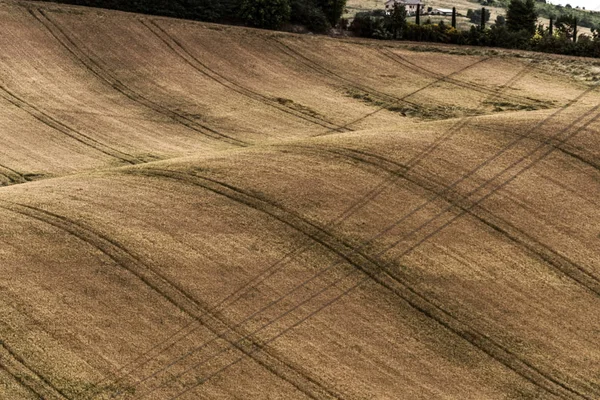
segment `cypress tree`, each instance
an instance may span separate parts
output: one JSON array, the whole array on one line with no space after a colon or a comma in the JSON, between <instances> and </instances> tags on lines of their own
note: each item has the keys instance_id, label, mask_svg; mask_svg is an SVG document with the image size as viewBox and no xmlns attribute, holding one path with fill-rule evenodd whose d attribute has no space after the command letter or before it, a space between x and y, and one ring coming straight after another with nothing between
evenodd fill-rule
<instances>
[{"instance_id":1,"label":"cypress tree","mask_svg":"<svg viewBox=\"0 0 600 400\"><path fill-rule=\"evenodd\" d=\"M417 4L416 15L416 21L415 21L417 25L420 25L420 11L421 5L419 4Z\"/></svg>"},{"instance_id":2,"label":"cypress tree","mask_svg":"<svg viewBox=\"0 0 600 400\"><path fill-rule=\"evenodd\" d=\"M552 36L553 36L553 18L550 18L549 23L549 35Z\"/></svg>"},{"instance_id":3,"label":"cypress tree","mask_svg":"<svg viewBox=\"0 0 600 400\"><path fill-rule=\"evenodd\" d=\"M577 41L577 19L575 16L573 26L573 42L576 43Z\"/></svg>"},{"instance_id":4,"label":"cypress tree","mask_svg":"<svg viewBox=\"0 0 600 400\"><path fill-rule=\"evenodd\" d=\"M486 14L486 9L483 7L481 11L481 19L480 23L481 31L485 30Z\"/></svg>"},{"instance_id":5,"label":"cypress tree","mask_svg":"<svg viewBox=\"0 0 600 400\"><path fill-rule=\"evenodd\" d=\"M456 28L456 9L457 8L453 7L452 12L452 26L455 30Z\"/></svg>"}]
</instances>

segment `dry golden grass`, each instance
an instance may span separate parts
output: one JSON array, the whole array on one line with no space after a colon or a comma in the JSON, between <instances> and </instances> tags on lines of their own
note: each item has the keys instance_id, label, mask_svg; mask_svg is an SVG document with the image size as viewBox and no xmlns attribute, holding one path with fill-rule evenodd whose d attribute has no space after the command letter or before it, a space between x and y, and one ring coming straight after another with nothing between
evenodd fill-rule
<instances>
[{"instance_id":1,"label":"dry golden grass","mask_svg":"<svg viewBox=\"0 0 600 400\"><path fill-rule=\"evenodd\" d=\"M599 205L600 191L599 96L592 83L598 72L589 60L512 52L295 35L66 6L0 1L0 300L0 399L304 399L591 399L600 398L600 284Z\"/></svg>"}]
</instances>

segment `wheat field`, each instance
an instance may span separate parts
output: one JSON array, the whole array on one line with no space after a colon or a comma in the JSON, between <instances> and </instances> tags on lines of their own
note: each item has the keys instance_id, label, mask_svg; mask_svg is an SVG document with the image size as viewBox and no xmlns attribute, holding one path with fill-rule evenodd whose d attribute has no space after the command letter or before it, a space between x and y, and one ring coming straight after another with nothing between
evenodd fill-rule
<instances>
[{"instance_id":1,"label":"wheat field","mask_svg":"<svg viewBox=\"0 0 600 400\"><path fill-rule=\"evenodd\" d=\"M0 353L0 399L600 399L600 170L598 64L590 60L516 52L298 35L37 2L1 0L0 5Z\"/></svg>"}]
</instances>

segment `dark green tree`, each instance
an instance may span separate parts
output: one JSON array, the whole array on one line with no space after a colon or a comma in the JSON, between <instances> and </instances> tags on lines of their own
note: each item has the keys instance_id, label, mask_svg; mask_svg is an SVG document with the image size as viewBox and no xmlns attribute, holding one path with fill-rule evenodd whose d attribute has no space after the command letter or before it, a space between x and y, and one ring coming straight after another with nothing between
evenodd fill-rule
<instances>
[{"instance_id":1,"label":"dark green tree","mask_svg":"<svg viewBox=\"0 0 600 400\"><path fill-rule=\"evenodd\" d=\"M290 5L288 0L242 0L240 4L239 13L239 18L248 25L261 28L272 29L276 29L284 23L289 21L291 12Z\"/></svg>"},{"instance_id":2,"label":"dark green tree","mask_svg":"<svg viewBox=\"0 0 600 400\"><path fill-rule=\"evenodd\" d=\"M407 25L407 14L405 6L395 2L393 9L391 13L388 17L388 25L393 39L398 39L402 37L406 29Z\"/></svg>"},{"instance_id":3,"label":"dark green tree","mask_svg":"<svg viewBox=\"0 0 600 400\"><path fill-rule=\"evenodd\" d=\"M291 8L291 22L303 25L311 31L321 33L327 32L331 27L329 22L322 9L318 7L314 1L310 0L290 0Z\"/></svg>"},{"instance_id":4,"label":"dark green tree","mask_svg":"<svg viewBox=\"0 0 600 400\"><path fill-rule=\"evenodd\" d=\"M454 6L452 10L452 15L451 26L456 29L457 25L456 14L456 9Z\"/></svg>"},{"instance_id":5,"label":"dark green tree","mask_svg":"<svg viewBox=\"0 0 600 400\"><path fill-rule=\"evenodd\" d=\"M486 20L489 20L490 16L490 12L484 8L483 7L481 11L480 24L480 28L483 32L485 29Z\"/></svg>"},{"instance_id":6,"label":"dark green tree","mask_svg":"<svg viewBox=\"0 0 600 400\"><path fill-rule=\"evenodd\" d=\"M332 27L335 27L338 23L342 15L343 15L346 4L346 0L316 0L316 4L323 12Z\"/></svg>"},{"instance_id":7,"label":"dark green tree","mask_svg":"<svg viewBox=\"0 0 600 400\"><path fill-rule=\"evenodd\" d=\"M525 31L531 35L535 34L536 29L537 17L534 0L511 0L508 7L506 18L506 25L509 30L514 32Z\"/></svg>"}]
</instances>

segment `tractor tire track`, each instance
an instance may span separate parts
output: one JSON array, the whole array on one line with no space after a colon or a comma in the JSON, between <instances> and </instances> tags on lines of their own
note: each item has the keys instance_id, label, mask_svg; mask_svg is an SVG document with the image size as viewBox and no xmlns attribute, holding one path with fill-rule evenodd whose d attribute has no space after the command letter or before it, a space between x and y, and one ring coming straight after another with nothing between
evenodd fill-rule
<instances>
[{"instance_id":1,"label":"tractor tire track","mask_svg":"<svg viewBox=\"0 0 600 400\"><path fill-rule=\"evenodd\" d=\"M99 353L93 350L79 338L70 331L61 329L37 318L31 313L20 299L12 296L5 296L4 302L17 313L24 321L22 327L32 333L36 330L36 336L38 332L42 333L50 338L56 343L68 349L93 368L103 374L109 374L114 365Z\"/></svg>"},{"instance_id":2,"label":"tractor tire track","mask_svg":"<svg viewBox=\"0 0 600 400\"><path fill-rule=\"evenodd\" d=\"M23 386L28 389L41 399L48 400L54 399L61 400L71 398L46 378L34 369L4 341L0 340L0 366L18 382Z\"/></svg>"},{"instance_id":3,"label":"tractor tire track","mask_svg":"<svg viewBox=\"0 0 600 400\"><path fill-rule=\"evenodd\" d=\"M228 89L256 101L303 120L332 130L341 132L352 131L351 129L343 127L330 121L323 117L309 113L281 103L281 102L234 82L206 65L188 51L182 43L170 34L154 20L140 20L141 23L166 45L172 52L198 72Z\"/></svg>"},{"instance_id":4,"label":"tractor tire track","mask_svg":"<svg viewBox=\"0 0 600 400\"><path fill-rule=\"evenodd\" d=\"M4 165L0 164L0 176L3 176L7 178L9 186L10 185L19 184L27 182L27 180L24 175L15 170Z\"/></svg>"},{"instance_id":5,"label":"tractor tire track","mask_svg":"<svg viewBox=\"0 0 600 400\"><path fill-rule=\"evenodd\" d=\"M472 124L473 127L493 133L500 132L506 134L515 136L519 136L527 139L534 140L540 143L545 143L554 148L558 151L596 170L600 171L600 164L594 160L589 159L582 155L567 149L559 144L554 143L556 140L549 140L532 136L526 136L519 133L518 131L505 129L497 127L490 129L490 126L481 124Z\"/></svg>"},{"instance_id":6,"label":"tractor tire track","mask_svg":"<svg viewBox=\"0 0 600 400\"><path fill-rule=\"evenodd\" d=\"M286 261L307 250L316 243L314 243L300 247L289 253L267 268L261 271L262 272L227 296L215 306L212 309L216 311L229 306L235 303L245 291L249 287L254 287L270 277L282 268L279 264L285 264ZM448 132L438 139L419 157L413 158L412 163L417 164L421 158L437 147L441 141L447 140L447 136L453 133ZM347 212L353 212L354 206L348 210L331 222L329 228L333 228L339 225L349 216ZM148 357L148 354L176 336L182 331L187 329L189 325L187 325L168 338L164 342L159 345L154 346L146 353L140 356L140 360ZM525 68L512 78L505 86L521 78L528 70ZM166 351L176 343L175 341L158 352L159 355ZM366 196L359 202L359 206L364 203L370 201L371 196ZM193 328L185 334L184 338L192 334L197 328ZM453 126L451 131L458 126L464 125L463 122ZM137 361L126 366L127 369L135 365ZM141 362L141 365L147 364L151 359ZM471 67L468 66L454 73L457 73ZM128 371L124 376L130 375L131 371ZM474 65L480 62L479 61L473 64Z\"/></svg>"},{"instance_id":7,"label":"tractor tire track","mask_svg":"<svg viewBox=\"0 0 600 400\"><path fill-rule=\"evenodd\" d=\"M275 263L271 265L243 286L237 289L213 308L216 310L229 306L237 301L244 292L246 286L254 287L270 277L282 268L281 264L285 262L285 260L290 258L307 250L312 245L307 245L301 247L286 255ZM433 144L428 147L427 150L411 160L411 167L417 164L421 158L425 156L438 146L441 141L447 140L448 136L453 134L452 132L458 127L464 125L464 120L459 123L453 125L451 129L440 138L435 140ZM354 206L338 217L331 223L329 228L333 228L349 217L349 213L352 213L355 208ZM526 74L528 68L525 68L507 82L505 86L519 79ZM369 195L362 198L359 202L359 206L371 200L372 196ZM160 354L172 346L173 343L158 353ZM184 336L186 337L195 331L193 329ZM458 71L459 72L470 67L470 65ZM374 189L375 195L379 191ZM142 365L148 362L146 360Z\"/></svg>"},{"instance_id":8,"label":"tractor tire track","mask_svg":"<svg viewBox=\"0 0 600 400\"><path fill-rule=\"evenodd\" d=\"M444 318L432 318L483 351L507 367L544 390L565 397L576 396L580 398L589 398L547 373L540 370L526 361L522 360L508 350L487 337L476 332L475 336L476 340L468 340L473 337L473 332L467 331L469 335L465 336L460 329L461 322L457 320L444 321ZM303 319L266 342L270 342L296 326L347 294L363 282L370 278L368 275L365 279L344 292L333 300ZM552 117L562 112L588 93L594 88L592 88L583 92L577 97L538 124L538 126L548 121ZM514 141L493 157L477 167L475 171L490 163L501 154L515 146L517 142ZM418 242L417 245L448 225L455 219L460 217L461 213ZM491 192L478 201L481 202L515 178L513 177L499 185ZM432 315L431 311L421 308L413 302L408 301L414 308L422 310L424 315ZM203 379L196 384L177 395L175 399L207 380ZM401 279L396 279L401 288L406 286ZM209 378L228 368L227 365L209 377ZM442 315L449 313L437 306ZM454 186L465 179L468 175L453 184ZM450 329L454 324L458 324L457 329ZM233 365L241 360L241 358L228 365ZM409 286L408 288L411 293L416 291ZM438 314L437 310L433 309L433 315ZM516 162L521 163L526 157ZM594 110L590 110L586 115L590 114ZM575 134L571 134L565 140ZM422 297L419 293L414 294ZM537 159L534 163L540 162ZM484 186L491 182L486 182ZM389 275L389 271L384 272Z\"/></svg>"},{"instance_id":9,"label":"tractor tire track","mask_svg":"<svg viewBox=\"0 0 600 400\"><path fill-rule=\"evenodd\" d=\"M59 121L37 107L14 94L1 84L0 87L0 97L45 125L82 144L99 152L128 164L134 164L141 163L142 161L130 155L98 141Z\"/></svg>"},{"instance_id":10,"label":"tractor tire track","mask_svg":"<svg viewBox=\"0 0 600 400\"><path fill-rule=\"evenodd\" d=\"M418 109L423 107L423 106L405 99L410 96L398 97L357 83L352 80L332 71L294 49L276 38L270 38L281 50L285 54L289 57L294 60L320 75L331 78L337 81L342 82L346 85L350 85L353 89L367 93L379 99L387 102L408 104ZM414 92L409 95L415 94Z\"/></svg>"},{"instance_id":11,"label":"tractor tire track","mask_svg":"<svg viewBox=\"0 0 600 400\"><path fill-rule=\"evenodd\" d=\"M431 300L421 294L408 284L400 277L392 276L390 271L386 268L383 272L399 285L400 289L407 289L409 298L400 296L415 308L427 316L435 316L434 320L466 340L527 380L550 393L569 398L573 397L591 399L551 374L538 368L487 336L476 331L456 318ZM550 149L519 171L496 186L488 193L479 199L475 204L479 204L505 186L517 177L544 159L554 149ZM270 342L296 326L347 294L365 281L377 277L367 275L363 280L344 292L333 300L303 319L266 342ZM468 195L476 193L497 178L535 153L544 148L543 144L527 155L521 157L490 180L481 185ZM454 216L403 253L406 254L426 240L450 224L465 213L461 211L458 215ZM546 123L552 116L556 116L595 88L589 88L553 114L536 125ZM575 131L567 135L561 142L567 141L596 120L600 116L596 115ZM559 135L574 127L578 121L592 115L599 108L597 106L588 111L568 127L555 135ZM499 153L476 168L475 172L518 143L513 141ZM416 230L412 231L409 235L420 230L441 215L453 209L452 205ZM417 296L417 300L426 301L425 306L433 306L437 308L425 307L410 299L411 293ZM401 219L373 238L369 242L388 231L404 219ZM394 247L403 239L401 239L377 254L382 254ZM333 265L318 273L307 281L311 281L327 270L333 267ZM452 187L464 180L471 173L455 182ZM214 373L211 377L229 367L227 366ZM195 385L182 392L181 394L193 389ZM304 283L292 290L298 290ZM239 360L228 365L235 365Z\"/></svg>"},{"instance_id":12,"label":"tractor tire track","mask_svg":"<svg viewBox=\"0 0 600 400\"><path fill-rule=\"evenodd\" d=\"M422 87L399 97L358 83L325 67L316 61L311 59L276 38L271 38L282 51L284 54L310 69L321 75L340 82L352 89L368 94L378 101L390 104L381 108L384 109L394 105L403 103L422 111L441 115L440 111L406 99L440 82L444 82L453 75L472 67L489 59L489 57L482 58L466 67L445 76L443 75ZM478 112L481 107L469 111L474 113ZM503 88L498 88L499 93ZM343 125L347 127L349 124Z\"/></svg>"},{"instance_id":13,"label":"tractor tire track","mask_svg":"<svg viewBox=\"0 0 600 400\"><path fill-rule=\"evenodd\" d=\"M487 226L526 250L531 254L542 260L584 288L600 297L600 279L570 259L547 246L512 224L496 216L492 212L452 191L448 186L436 181L435 177L429 175L424 172L420 174L414 170L407 173L399 172L405 166L382 156L366 152L343 148L337 148L323 151L329 151L337 155L379 168L389 174L395 175L424 189L475 218Z\"/></svg>"},{"instance_id":14,"label":"tractor tire track","mask_svg":"<svg viewBox=\"0 0 600 400\"><path fill-rule=\"evenodd\" d=\"M408 70L420 74L425 74L435 79L440 79L445 75L424 68L401 56L387 49L381 48L378 52L383 55L395 63ZM453 85L489 96L496 93L495 89L480 85L475 85L450 77L444 81ZM541 101L521 96L504 93L498 97L502 99L509 100L523 105L523 103L534 106L540 106L544 104Z\"/></svg>"},{"instance_id":15,"label":"tractor tire track","mask_svg":"<svg viewBox=\"0 0 600 400\"><path fill-rule=\"evenodd\" d=\"M167 170L150 169L149 173L194 184L263 212L282 222L319 242L325 247L336 253L368 278L389 290L405 301L417 311L439 323L453 333L467 341L520 376L547 391L562 397L571 398L575 393L579 397L586 398L556 379L516 355L497 342L464 323L426 297L421 294L402 279L391 272L374 259L357 250L357 248L347 244L313 224L268 202L231 185L208 178L194 175L195 181L190 175ZM144 171L138 171L144 176ZM272 324L277 318L268 323ZM123 171L126 173L134 171Z\"/></svg>"},{"instance_id":16,"label":"tractor tire track","mask_svg":"<svg viewBox=\"0 0 600 400\"><path fill-rule=\"evenodd\" d=\"M66 31L48 17L45 11L38 8L36 13L33 9L26 7L28 11L69 53L93 75L108 86L120 93L132 101L168 118L203 136L208 138L225 142L235 146L242 147L250 145L241 140L229 136L196 121L188 117L166 107L144 96L126 85L111 73L104 68L77 44L72 37L68 35Z\"/></svg>"},{"instance_id":17,"label":"tractor tire track","mask_svg":"<svg viewBox=\"0 0 600 400\"><path fill-rule=\"evenodd\" d=\"M65 217L30 206L0 201L0 207L7 210L50 225L61 230L99 250L113 261L118 266L128 271L155 292L177 308L197 321L216 335L229 328L227 321L212 312L177 285L173 283L153 268L147 265L116 241ZM283 361L265 352L251 353L251 349L255 347L256 343L247 343L237 344L232 340L226 339L230 345L253 360L271 373L292 385L308 397L314 399L326 399L339 398L339 396L328 392L327 388L321 386ZM243 336L243 333L233 332L237 335Z\"/></svg>"}]
</instances>

